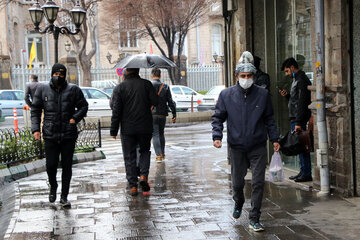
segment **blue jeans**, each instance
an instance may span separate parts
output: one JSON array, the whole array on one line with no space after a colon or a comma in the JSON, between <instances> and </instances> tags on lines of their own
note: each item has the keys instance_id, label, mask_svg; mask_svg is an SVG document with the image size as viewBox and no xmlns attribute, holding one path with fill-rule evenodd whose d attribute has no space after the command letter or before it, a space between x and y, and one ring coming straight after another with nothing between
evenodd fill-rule
<instances>
[{"instance_id":1,"label":"blue jeans","mask_svg":"<svg viewBox=\"0 0 360 240\"><path fill-rule=\"evenodd\" d=\"M300 174L303 175L307 176L311 176L311 170L312 170L311 166L311 162L310 153L302 153L304 154L299 154L300 164ZM291 122L291 130L294 131L295 127L295 122ZM306 124L302 125L301 126L302 130L306 130Z\"/></svg>"},{"instance_id":2,"label":"blue jeans","mask_svg":"<svg viewBox=\"0 0 360 240\"><path fill-rule=\"evenodd\" d=\"M156 115L154 116L153 117L153 144L155 151L156 155L159 156L162 154L165 154L165 142L164 131L166 120L166 116L162 116Z\"/></svg>"}]
</instances>

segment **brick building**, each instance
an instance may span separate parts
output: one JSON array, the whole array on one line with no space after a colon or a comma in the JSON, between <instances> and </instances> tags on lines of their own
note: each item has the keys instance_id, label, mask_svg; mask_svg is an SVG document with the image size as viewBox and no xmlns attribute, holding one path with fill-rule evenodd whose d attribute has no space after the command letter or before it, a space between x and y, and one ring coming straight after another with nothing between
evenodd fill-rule
<instances>
[{"instance_id":1,"label":"brick building","mask_svg":"<svg viewBox=\"0 0 360 240\"><path fill-rule=\"evenodd\" d=\"M271 91L273 103L276 112L275 117L283 135L289 128L287 103L278 93L276 87L289 88L291 83L280 70L282 62L289 57L294 57L301 63L301 67L313 82L311 87L313 104L309 106L313 111L313 115L317 116L314 104L316 100L314 78L316 45L315 36L315 0L233 0L231 1L223 1L225 20L230 33L226 35L226 56L227 62L226 66L229 84L235 84L231 73L242 52L248 50L262 58L261 68L271 76ZM345 196L352 196L360 193L360 92L354 90L360 87L360 1L350 1L324 0L325 44L325 75L326 97L326 115L329 147L328 151L331 189ZM315 153L312 157L313 161L314 187L319 188L320 180L318 162ZM296 158L284 158L286 167L298 169L298 162ZM315 126L315 148L317 148L318 133Z\"/></svg>"}]
</instances>

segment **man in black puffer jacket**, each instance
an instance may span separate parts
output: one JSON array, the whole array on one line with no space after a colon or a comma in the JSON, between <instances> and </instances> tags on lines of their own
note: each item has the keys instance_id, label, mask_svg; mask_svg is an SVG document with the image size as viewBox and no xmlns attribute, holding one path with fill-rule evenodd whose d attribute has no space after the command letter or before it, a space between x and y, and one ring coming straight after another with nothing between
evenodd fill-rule
<instances>
[{"instance_id":1,"label":"man in black puffer jacket","mask_svg":"<svg viewBox=\"0 0 360 240\"><path fill-rule=\"evenodd\" d=\"M56 179L57 169L59 161L59 156L61 153L62 177L62 184L60 204L64 207L71 207L71 203L67 200L72 174L72 161L76 140L78 136L77 128L76 124L85 117L88 110L88 104L80 88L76 85L67 82L65 78L66 76L66 69L64 65L57 63L52 68L50 84L43 84L38 87L35 93L31 110L32 131L35 139L40 141L41 137L40 131L41 115L44 110L44 117L42 129L43 137L45 141L46 167L50 185L49 202L55 202L56 198L57 183Z\"/></svg>"},{"instance_id":2,"label":"man in black puffer jacket","mask_svg":"<svg viewBox=\"0 0 360 240\"><path fill-rule=\"evenodd\" d=\"M164 131L166 120L166 116L168 116L168 109L170 108L172 115L172 122L175 123L176 121L176 105L172 98L170 89L168 85L160 81L161 75L161 70L157 68L153 68L151 73L152 83L159 97L159 102L158 106L154 108L152 112L153 116L153 144L155 151L156 155L156 162L161 162L165 157L165 142Z\"/></svg>"},{"instance_id":3,"label":"man in black puffer jacket","mask_svg":"<svg viewBox=\"0 0 360 240\"><path fill-rule=\"evenodd\" d=\"M113 94L113 101L111 122L110 135L115 139L118 133L119 128L121 124L121 138L127 179L130 187L130 193L133 197L138 194L137 186L139 181L143 194L147 194L151 190L147 181L148 177L150 164L150 150L153 127L153 123L151 107L158 105L158 97L155 90L150 81L140 78L138 68L126 68L124 76L124 81L115 87ZM139 162L140 174L140 180L138 180L138 168L136 164L136 150L137 144L140 148L140 158Z\"/></svg>"}]
</instances>

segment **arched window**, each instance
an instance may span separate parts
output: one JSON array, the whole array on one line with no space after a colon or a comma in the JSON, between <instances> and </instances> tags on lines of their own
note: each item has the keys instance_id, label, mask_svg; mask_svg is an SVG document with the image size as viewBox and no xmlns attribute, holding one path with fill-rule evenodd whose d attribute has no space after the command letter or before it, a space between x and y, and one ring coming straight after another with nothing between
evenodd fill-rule
<instances>
[{"instance_id":1,"label":"arched window","mask_svg":"<svg viewBox=\"0 0 360 240\"><path fill-rule=\"evenodd\" d=\"M212 48L212 55L216 53L218 56L223 55L222 46L222 26L219 24L214 24L213 23L211 32Z\"/></svg>"}]
</instances>

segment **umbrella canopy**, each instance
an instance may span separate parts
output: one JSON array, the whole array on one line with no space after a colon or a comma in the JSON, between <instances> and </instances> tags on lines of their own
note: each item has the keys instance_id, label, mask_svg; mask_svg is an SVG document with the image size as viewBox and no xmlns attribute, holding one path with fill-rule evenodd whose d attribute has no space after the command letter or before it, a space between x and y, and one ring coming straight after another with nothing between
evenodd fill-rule
<instances>
[{"instance_id":1,"label":"umbrella canopy","mask_svg":"<svg viewBox=\"0 0 360 240\"><path fill-rule=\"evenodd\" d=\"M123 59L118 63L116 64L114 68L166 68L177 67L175 63L166 57L162 55L148 54L138 54L136 55L132 55L127 57Z\"/></svg>"}]
</instances>

